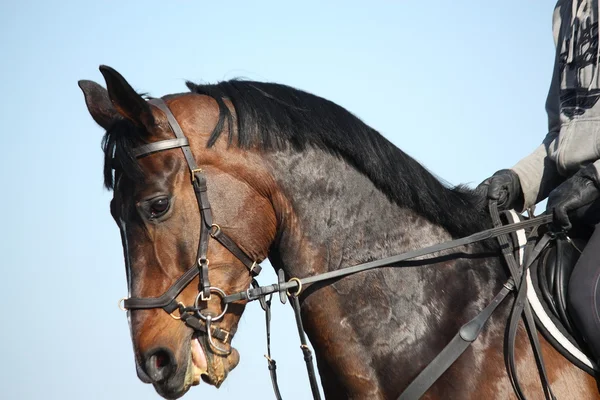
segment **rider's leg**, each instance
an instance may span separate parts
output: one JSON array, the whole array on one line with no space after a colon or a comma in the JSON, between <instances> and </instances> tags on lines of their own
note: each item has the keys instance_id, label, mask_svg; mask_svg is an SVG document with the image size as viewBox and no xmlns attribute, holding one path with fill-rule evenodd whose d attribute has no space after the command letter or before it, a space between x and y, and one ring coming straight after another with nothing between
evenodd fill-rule
<instances>
[{"instance_id":1,"label":"rider's leg","mask_svg":"<svg viewBox=\"0 0 600 400\"><path fill-rule=\"evenodd\" d=\"M575 323L579 329L593 354L596 361L600 361L600 223L595 228L594 232L588 243L582 253L574 269L569 283L568 294L568 300L571 314Z\"/></svg>"}]
</instances>

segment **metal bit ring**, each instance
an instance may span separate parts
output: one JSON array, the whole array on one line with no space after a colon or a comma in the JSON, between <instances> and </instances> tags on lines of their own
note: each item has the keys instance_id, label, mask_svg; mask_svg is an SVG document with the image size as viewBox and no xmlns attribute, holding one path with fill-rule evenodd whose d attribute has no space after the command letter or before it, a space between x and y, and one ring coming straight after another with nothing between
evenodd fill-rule
<instances>
[{"instance_id":1,"label":"metal bit ring","mask_svg":"<svg viewBox=\"0 0 600 400\"><path fill-rule=\"evenodd\" d=\"M222 312L218 315L214 317L211 317L211 322L215 322L221 319L227 311L229 303L223 303L223 299L226 295L224 291L216 287L209 287L210 293L214 293L221 298L221 302L224 306ZM202 293L199 293L196 297L194 304L198 317L205 321L207 320L207 316L201 313L199 307L199 303L202 298Z\"/></svg>"}]
</instances>

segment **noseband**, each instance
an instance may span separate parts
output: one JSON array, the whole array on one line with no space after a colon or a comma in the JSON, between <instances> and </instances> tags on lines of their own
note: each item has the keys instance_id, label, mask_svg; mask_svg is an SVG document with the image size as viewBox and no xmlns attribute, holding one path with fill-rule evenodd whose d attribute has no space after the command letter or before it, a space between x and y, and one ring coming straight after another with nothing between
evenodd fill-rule
<instances>
[{"instance_id":1,"label":"noseband","mask_svg":"<svg viewBox=\"0 0 600 400\"><path fill-rule=\"evenodd\" d=\"M127 310L152 309L161 308L171 315L174 319L180 319L196 331L206 333L211 347L223 353L229 353L229 351L218 346L212 341L213 337L226 344L230 343L234 333L212 325L212 323L220 320L227 311L228 303L223 302L226 295L222 289L210 285L209 277L209 260L207 256L209 237L214 238L220 243L245 265L252 277L258 276L262 268L257 262L251 258L213 222L211 209L207 194L207 184L203 170L198 167L190 149L189 143L176 119L164 101L160 99L152 99L148 102L163 112L167 118L170 127L176 138L145 144L134 149L134 157L139 158L158 152L170 149L181 148L189 168L191 176L191 181L197 201L200 214L200 236L195 264L189 269L168 289L159 297L138 298L134 297L123 299L123 308ZM186 306L180 302L176 301L176 297L183 291L196 276L199 276L199 292L192 306ZM215 316L206 311L200 305L209 301L214 293L222 300L223 309L221 313ZM175 310L179 311L179 317L173 314Z\"/></svg>"}]
</instances>

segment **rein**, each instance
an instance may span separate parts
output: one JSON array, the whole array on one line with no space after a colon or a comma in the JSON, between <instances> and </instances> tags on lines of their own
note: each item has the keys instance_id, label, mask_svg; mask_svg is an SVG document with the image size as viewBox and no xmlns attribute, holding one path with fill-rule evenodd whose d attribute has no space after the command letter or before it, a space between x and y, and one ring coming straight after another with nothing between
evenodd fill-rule
<instances>
[{"instance_id":1,"label":"rein","mask_svg":"<svg viewBox=\"0 0 600 400\"><path fill-rule=\"evenodd\" d=\"M505 361L509 376L518 399L525 399L517 378L514 357L516 333L520 318L523 314L546 399L553 399L543 362L533 316L526 297L526 271L553 237L548 233L534 246L529 242L523 269L519 267L514 258L508 234L532 227L532 236L537 233L537 228L552 221L552 215L543 215L502 227L495 201L490 202L489 208L495 227L461 238L410 251L394 256L304 278L293 277L286 282L282 269L278 273L278 283L260 287L254 279L261 270L261 266L247 254L213 222L211 208L208 200L206 178L193 157L188 141L170 109L161 99L150 99L149 103L163 112L176 138L145 144L134 149L135 158L139 158L161 151L177 148L181 148L189 168L193 187L201 216L199 241L196 262L168 289L159 297L122 299L122 309L131 310L161 308L175 319L180 319L195 331L205 333L212 350L224 354L229 354L231 350L223 349L214 342L213 337L226 344L230 343L234 333L213 325L226 314L229 304L234 302L259 300L266 316L267 343L267 358L276 399L281 399L277 381L276 362L271 358L270 341L271 298L273 293L278 293L283 304L289 296L294 311L299 335L314 399L320 400L320 396L312 359L312 353L308 346L301 319L299 295L306 286L393 264L493 238L497 238L510 271L510 277L493 299L478 315L461 327L459 331L450 342L409 385L400 396L399 400L419 399L476 339L495 310L513 290L516 294L507 331L507 348L505 352ZM209 238L216 239L245 265L253 279L251 287L244 291L228 295L221 289L210 285L207 252ZM199 276L198 294L192 307L176 301L176 297L187 287L196 276ZM215 316L200 305L207 305L213 294L220 299L223 306L221 313ZM173 314L178 309L179 317Z\"/></svg>"},{"instance_id":2,"label":"rein","mask_svg":"<svg viewBox=\"0 0 600 400\"><path fill-rule=\"evenodd\" d=\"M409 385L398 398L398 400L410 400L419 399L477 338L493 313L511 291L516 291L517 296L511 311L511 319L507 328L508 346L505 352L505 361L510 380L518 399L526 400L516 374L514 351L516 334L520 316L524 313L526 326L532 346L546 400L554 400L544 366L534 321L526 297L526 272L553 237L547 233L534 247L529 249L524 267L520 270L513 255L513 250L507 234L532 227L531 237L535 235L539 226L552 222L552 215L543 215L502 227L495 200L489 206L495 227L461 238L437 244L390 257L300 279L292 278L285 283L281 269L278 275L278 283L265 286L256 287L224 297L223 302L227 304L241 300L252 301L259 300L266 313L267 327L267 345L269 369L276 398L281 400L275 369L275 362L270 355L270 303L272 294L278 292L283 304L286 294L290 298L294 312L312 392L314 400L319 400L320 396L312 362L312 354L306 343L300 313L299 295L306 285L351 275L364 271L382 267L434 253L497 237L512 276L503 284L503 288L479 314L461 327L459 331L449 343ZM265 307L265 296L269 296Z\"/></svg>"},{"instance_id":3,"label":"rein","mask_svg":"<svg viewBox=\"0 0 600 400\"><path fill-rule=\"evenodd\" d=\"M223 301L227 304L237 301L242 300L252 301L257 300L262 296L278 292L286 293L291 289L296 289L295 295L297 295L303 290L305 286L310 284L346 276L372 269L388 266L392 264L473 243L501 236L520 230L547 224L552 221L552 215L542 215L527 220L509 225L492 228L473 234L469 236L411 251L394 256L332 271L300 279L293 278L286 282L282 282L281 278L279 283L250 289L230 295L224 297Z\"/></svg>"}]
</instances>

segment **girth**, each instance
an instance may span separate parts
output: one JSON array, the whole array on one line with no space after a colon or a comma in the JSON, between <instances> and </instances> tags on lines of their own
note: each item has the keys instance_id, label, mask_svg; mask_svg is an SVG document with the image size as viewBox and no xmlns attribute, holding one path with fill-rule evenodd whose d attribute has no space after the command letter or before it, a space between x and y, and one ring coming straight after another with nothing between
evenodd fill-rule
<instances>
[{"instance_id":1,"label":"girth","mask_svg":"<svg viewBox=\"0 0 600 400\"><path fill-rule=\"evenodd\" d=\"M223 311L217 316L203 313L199 303L208 301L214 293L224 300L225 294L221 289L211 286L209 278L209 260L207 256L209 238L214 238L244 264L252 277L257 276L262 269L260 265L243 251L232 239L223 232L219 225L213 223L211 208L208 198L206 178L202 170L197 165L190 148L189 143L176 119L164 101L160 99L152 99L147 102L156 107L164 113L170 127L176 138L145 144L134 149L135 158L140 158L158 152L176 148L181 148L190 171L191 181L196 198L200 215L200 234L195 265L190 268L168 289L159 297L138 298L134 297L123 300L123 309L132 310L162 308L175 319L180 319L196 331L207 333L211 345L213 337L225 343L230 343L233 333L210 324L222 318L226 311L229 304L223 303ZM183 290L199 275L199 291L193 306L186 306L175 299ZM178 309L179 317L173 314Z\"/></svg>"}]
</instances>

